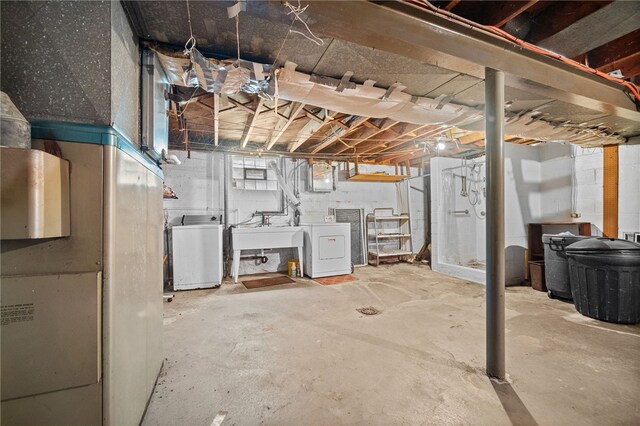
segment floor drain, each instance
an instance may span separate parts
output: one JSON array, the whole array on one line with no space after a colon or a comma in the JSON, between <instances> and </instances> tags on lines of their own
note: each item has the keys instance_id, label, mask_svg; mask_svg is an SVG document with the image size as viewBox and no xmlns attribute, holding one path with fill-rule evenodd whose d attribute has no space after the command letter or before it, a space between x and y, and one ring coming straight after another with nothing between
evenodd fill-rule
<instances>
[{"instance_id":1,"label":"floor drain","mask_svg":"<svg viewBox=\"0 0 640 426\"><path fill-rule=\"evenodd\" d=\"M370 306L371 307L365 307L356 309L358 312L364 315L376 315L380 313L380 311L375 308Z\"/></svg>"}]
</instances>

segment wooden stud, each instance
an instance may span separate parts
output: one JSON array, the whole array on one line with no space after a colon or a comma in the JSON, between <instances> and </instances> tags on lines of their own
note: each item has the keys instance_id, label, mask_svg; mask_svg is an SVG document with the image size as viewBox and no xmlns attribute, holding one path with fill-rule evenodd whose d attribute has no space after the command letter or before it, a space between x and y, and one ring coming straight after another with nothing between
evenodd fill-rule
<instances>
[{"instance_id":1,"label":"wooden stud","mask_svg":"<svg viewBox=\"0 0 640 426\"><path fill-rule=\"evenodd\" d=\"M220 98L219 94L215 93L213 98L214 106L213 105L214 111L214 146L218 146L219 144L219 113L220 115L219 108Z\"/></svg>"},{"instance_id":2,"label":"wooden stud","mask_svg":"<svg viewBox=\"0 0 640 426\"><path fill-rule=\"evenodd\" d=\"M252 114L249 114L245 127L244 132L241 138L240 142L242 148L246 147L249 139L254 129L255 124L260 113L264 101L261 97L257 97L257 103L254 99L255 104L256 102L255 110L252 110Z\"/></svg>"},{"instance_id":3,"label":"wooden stud","mask_svg":"<svg viewBox=\"0 0 640 426\"><path fill-rule=\"evenodd\" d=\"M619 162L618 151L619 147L616 145L604 146L603 153L603 166L604 170L603 195L603 231L604 235L610 238L618 238L618 212Z\"/></svg>"},{"instance_id":4,"label":"wooden stud","mask_svg":"<svg viewBox=\"0 0 640 426\"><path fill-rule=\"evenodd\" d=\"M285 120L280 119L268 143L266 149L269 150L273 147L296 118L305 105L304 103L292 103L289 108L289 117Z\"/></svg>"}]
</instances>

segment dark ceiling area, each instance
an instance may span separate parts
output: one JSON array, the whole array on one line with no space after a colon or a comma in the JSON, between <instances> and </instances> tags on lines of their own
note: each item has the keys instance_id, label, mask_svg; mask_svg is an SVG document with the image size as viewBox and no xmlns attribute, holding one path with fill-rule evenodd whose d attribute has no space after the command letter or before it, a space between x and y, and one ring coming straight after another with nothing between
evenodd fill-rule
<instances>
[{"instance_id":1,"label":"dark ceiling area","mask_svg":"<svg viewBox=\"0 0 640 426\"><path fill-rule=\"evenodd\" d=\"M237 58L237 42L242 59L281 66L287 61L297 63L297 71L340 79L348 72L354 72L350 81L360 83L373 79L376 87L387 88L398 81L408 94L433 98L449 97L451 103L481 109L484 105L484 70L480 64L449 55L428 39L420 40L420 34L413 34L416 44L405 46L394 42L414 30L393 25L401 19L409 25L420 21L422 12L437 8L444 13L452 13L479 24L498 27L512 35L607 73L616 72L626 79L636 83L640 73L639 41L640 21L640 2L612 1L433 1L428 5L419 0L367 2L361 1L301 2L309 5L304 17L310 28L323 41L319 45L298 34L290 33L289 29L304 30L298 22L293 23L283 1L248 1L239 16L236 34L236 20L228 18L227 9L236 1L189 1L191 25L197 48L208 57L223 60ZM609 129L610 133L630 137L640 134L640 121L636 111L625 108L596 108L573 97L556 97L557 90L538 90L545 85L523 79L514 78L506 82L505 93L507 111L515 114L540 110L548 122ZM180 52L191 35L186 1L123 1L129 20L140 38ZM298 116L289 117L291 134L304 114L310 115L314 107L309 104ZM207 128L196 133L198 141L206 146L214 140ZM246 103L243 109L249 114L246 125L235 131L239 135L246 135L252 113ZM622 93L621 87L603 81L606 90ZM584 73L583 80L587 83L603 79ZM348 28L339 24L351 21L365 30ZM364 22L380 22L379 28L367 27ZM210 115L200 114L199 118L208 123ZM270 124L263 123L263 132L269 133ZM188 126L175 129L189 134ZM548 77L550 81L563 78L559 75ZM556 60L546 59L552 69ZM258 136L260 125L256 126L254 136ZM341 16L348 11L353 17ZM182 144L182 139L173 142Z\"/></svg>"},{"instance_id":2,"label":"dark ceiling area","mask_svg":"<svg viewBox=\"0 0 640 426\"><path fill-rule=\"evenodd\" d=\"M477 23L499 27L520 39L550 50L607 73L619 70L624 78L637 82L640 74L640 7L638 2L632 1L462 1L443 1L439 0L430 2L435 6L454 13Z\"/></svg>"}]
</instances>

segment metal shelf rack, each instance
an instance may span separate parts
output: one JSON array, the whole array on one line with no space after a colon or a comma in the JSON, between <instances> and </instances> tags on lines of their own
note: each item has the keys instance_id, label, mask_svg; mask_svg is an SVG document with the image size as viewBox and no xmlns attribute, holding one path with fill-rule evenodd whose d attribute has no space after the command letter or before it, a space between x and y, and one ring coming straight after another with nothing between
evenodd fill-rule
<instances>
[{"instance_id":1,"label":"metal shelf rack","mask_svg":"<svg viewBox=\"0 0 640 426\"><path fill-rule=\"evenodd\" d=\"M368 263L372 265L378 266L381 259L390 260L396 258L398 263L403 260L410 261L413 254L413 247L410 220L410 217L408 213L395 214L394 208L377 208L366 216L368 249Z\"/></svg>"}]
</instances>

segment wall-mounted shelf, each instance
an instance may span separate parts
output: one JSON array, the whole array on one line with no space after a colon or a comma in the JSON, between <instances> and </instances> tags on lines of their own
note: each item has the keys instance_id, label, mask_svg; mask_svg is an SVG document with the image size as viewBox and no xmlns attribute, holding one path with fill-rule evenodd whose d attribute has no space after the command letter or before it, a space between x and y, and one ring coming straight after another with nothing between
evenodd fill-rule
<instances>
[{"instance_id":1,"label":"wall-mounted shelf","mask_svg":"<svg viewBox=\"0 0 640 426\"><path fill-rule=\"evenodd\" d=\"M390 175L382 173L375 173L363 174L359 173L353 175L348 178L349 181L366 182L398 182L408 178L408 176L402 175Z\"/></svg>"}]
</instances>

